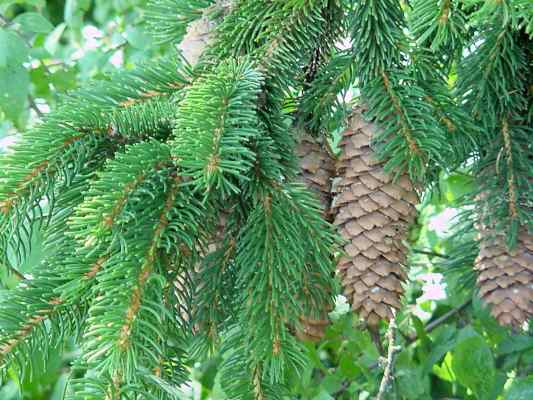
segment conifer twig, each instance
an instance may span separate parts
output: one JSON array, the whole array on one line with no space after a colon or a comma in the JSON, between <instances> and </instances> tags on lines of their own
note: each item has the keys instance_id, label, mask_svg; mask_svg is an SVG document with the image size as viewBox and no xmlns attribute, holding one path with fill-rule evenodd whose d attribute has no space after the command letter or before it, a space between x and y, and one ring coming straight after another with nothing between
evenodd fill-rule
<instances>
[{"instance_id":1,"label":"conifer twig","mask_svg":"<svg viewBox=\"0 0 533 400\"><path fill-rule=\"evenodd\" d=\"M385 394L389 383L393 378L392 370L393 372L394 355L399 349L399 347L395 346L395 332L397 327L395 317L396 319L396 314L394 308L391 307L392 317L390 320L388 329L386 334L388 341L388 346L387 357L385 361L385 365L383 377L381 381L379 391L376 400L383 400Z\"/></svg>"}]
</instances>

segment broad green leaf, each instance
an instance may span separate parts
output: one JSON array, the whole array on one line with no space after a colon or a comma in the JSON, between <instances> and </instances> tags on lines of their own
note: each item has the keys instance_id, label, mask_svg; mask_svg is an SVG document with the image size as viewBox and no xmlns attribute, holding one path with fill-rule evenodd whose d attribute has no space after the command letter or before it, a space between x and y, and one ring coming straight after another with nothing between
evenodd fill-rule
<instances>
[{"instance_id":1,"label":"broad green leaf","mask_svg":"<svg viewBox=\"0 0 533 400\"><path fill-rule=\"evenodd\" d=\"M143 50L148 48L152 46L152 38L141 29L132 27L126 30L126 38L128 42L135 48Z\"/></svg>"},{"instance_id":2,"label":"broad green leaf","mask_svg":"<svg viewBox=\"0 0 533 400\"><path fill-rule=\"evenodd\" d=\"M343 382L343 378L340 376L336 374L330 374L325 377L322 381L322 386L329 394L334 393L341 388Z\"/></svg>"},{"instance_id":3,"label":"broad green leaf","mask_svg":"<svg viewBox=\"0 0 533 400\"><path fill-rule=\"evenodd\" d=\"M396 370L395 375L399 391L403 397L412 400L420 399L424 397L429 387L429 378L427 374L424 374L420 366L414 366L406 368L400 368Z\"/></svg>"},{"instance_id":4,"label":"broad green leaf","mask_svg":"<svg viewBox=\"0 0 533 400\"><path fill-rule=\"evenodd\" d=\"M412 400L420 399L424 397L425 393L429 392L429 376L423 372L422 366L416 363L411 350L407 349L403 349L397 356L394 375L398 386L398 390L402 397Z\"/></svg>"},{"instance_id":5,"label":"broad green leaf","mask_svg":"<svg viewBox=\"0 0 533 400\"><path fill-rule=\"evenodd\" d=\"M0 69L21 64L27 60L29 52L28 47L22 38L12 31L0 28Z\"/></svg>"},{"instance_id":6,"label":"broad green leaf","mask_svg":"<svg viewBox=\"0 0 533 400\"><path fill-rule=\"evenodd\" d=\"M23 30L28 32L39 33L47 33L53 30L54 26L42 15L34 12L27 12L17 16L13 21L20 24Z\"/></svg>"},{"instance_id":7,"label":"broad green leaf","mask_svg":"<svg viewBox=\"0 0 533 400\"><path fill-rule=\"evenodd\" d=\"M64 13L64 19L68 26L78 26L82 24L83 20L83 14L89 10L91 4L91 0L67 0L65 4Z\"/></svg>"},{"instance_id":8,"label":"broad green leaf","mask_svg":"<svg viewBox=\"0 0 533 400\"><path fill-rule=\"evenodd\" d=\"M491 388L490 393L487 398L490 400L501 400L501 397L499 397L503 391L504 386L507 380L507 374L503 372L499 371L498 370L494 379L493 384Z\"/></svg>"},{"instance_id":9,"label":"broad green leaf","mask_svg":"<svg viewBox=\"0 0 533 400\"><path fill-rule=\"evenodd\" d=\"M329 394L327 390L323 389L318 395L312 398L314 399L311 400L333 400L334 398Z\"/></svg>"},{"instance_id":10,"label":"broad green leaf","mask_svg":"<svg viewBox=\"0 0 533 400\"><path fill-rule=\"evenodd\" d=\"M361 374L361 368L357 365L355 355L349 352L343 352L340 358L339 365L341 373L348 379L353 379L357 377L357 376Z\"/></svg>"},{"instance_id":11,"label":"broad green leaf","mask_svg":"<svg viewBox=\"0 0 533 400\"><path fill-rule=\"evenodd\" d=\"M438 335L432 344L432 348L428 356L425 361L425 367L424 371L426 373L432 370L433 365L437 363L444 357L447 352L452 350L455 345L456 341L456 328L452 326L445 326L440 330Z\"/></svg>"},{"instance_id":12,"label":"broad green leaf","mask_svg":"<svg viewBox=\"0 0 533 400\"><path fill-rule=\"evenodd\" d=\"M20 126L22 122L20 118L27 108L25 107L29 90L30 78L27 70L21 65L11 65L0 69L0 87L2 90L0 93L0 109L2 109L8 119L12 121L18 126Z\"/></svg>"},{"instance_id":13,"label":"broad green leaf","mask_svg":"<svg viewBox=\"0 0 533 400\"><path fill-rule=\"evenodd\" d=\"M66 27L66 23L62 23L58 25L54 28L54 29L47 37L44 44L44 48L52 55L54 55L55 54L57 50L59 45L59 41Z\"/></svg>"},{"instance_id":14,"label":"broad green leaf","mask_svg":"<svg viewBox=\"0 0 533 400\"><path fill-rule=\"evenodd\" d=\"M524 335L513 335L506 338L499 344L498 349L498 353L503 354L509 354L515 352L519 352L524 351L529 349L533 349L533 340L531 337Z\"/></svg>"},{"instance_id":15,"label":"broad green leaf","mask_svg":"<svg viewBox=\"0 0 533 400\"><path fill-rule=\"evenodd\" d=\"M67 68L59 70L53 73L50 77L50 82L58 92L64 92L76 88L78 80L78 72L77 68L73 67L67 67Z\"/></svg>"},{"instance_id":16,"label":"broad green leaf","mask_svg":"<svg viewBox=\"0 0 533 400\"><path fill-rule=\"evenodd\" d=\"M513 381L504 395L504 400L529 400L533 399L533 376L529 376L524 378L517 378L513 380Z\"/></svg>"},{"instance_id":17,"label":"broad green leaf","mask_svg":"<svg viewBox=\"0 0 533 400\"><path fill-rule=\"evenodd\" d=\"M483 400L487 399L492 389L496 372L493 357L491 350L482 336L476 335L467 338L461 341L453 351L452 367L460 383L474 392L479 400Z\"/></svg>"},{"instance_id":18,"label":"broad green leaf","mask_svg":"<svg viewBox=\"0 0 533 400\"><path fill-rule=\"evenodd\" d=\"M109 59L110 55L109 53L103 53L97 50L93 50L86 52L84 56L78 62L80 73L83 78L91 78L95 76L107 63Z\"/></svg>"},{"instance_id":19,"label":"broad green leaf","mask_svg":"<svg viewBox=\"0 0 533 400\"><path fill-rule=\"evenodd\" d=\"M456 377L451 367L453 358L452 353L448 352L445 356L443 361L441 365L434 365L432 372L442 380L452 382L456 380Z\"/></svg>"},{"instance_id":20,"label":"broad green leaf","mask_svg":"<svg viewBox=\"0 0 533 400\"><path fill-rule=\"evenodd\" d=\"M47 97L50 95L49 78L43 66L41 64L40 66L31 70L30 71L31 82L33 86L33 94L37 97Z\"/></svg>"},{"instance_id":21,"label":"broad green leaf","mask_svg":"<svg viewBox=\"0 0 533 400\"><path fill-rule=\"evenodd\" d=\"M466 175L462 174L452 174L446 178L443 182L442 189L446 196L446 200L450 203L455 202L467 193L472 192L472 184L473 180L471 176Z\"/></svg>"}]
</instances>

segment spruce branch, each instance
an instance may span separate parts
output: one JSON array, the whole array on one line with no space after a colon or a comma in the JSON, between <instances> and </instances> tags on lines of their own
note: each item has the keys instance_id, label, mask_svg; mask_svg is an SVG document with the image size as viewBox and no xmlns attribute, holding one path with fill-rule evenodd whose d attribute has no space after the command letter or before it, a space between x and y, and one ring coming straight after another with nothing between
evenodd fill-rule
<instances>
[{"instance_id":1,"label":"spruce branch","mask_svg":"<svg viewBox=\"0 0 533 400\"><path fill-rule=\"evenodd\" d=\"M473 168L478 180L478 189L471 194L472 201L477 207L478 218L483 226L487 227L489 232L494 229L506 232L508 246L513 249L517 242L518 233L521 225L528 225L531 218L530 200L531 194L529 178L532 166L527 143L530 130L527 126L527 116L529 108L527 79L529 69L527 57L527 49L520 44L520 35L511 5L501 3L490 7L490 17L487 13L489 8L483 7L471 16L472 22L477 28L477 34L472 38L473 50L460 64L458 90L467 108L479 122L482 129L476 136L478 156Z\"/></svg>"},{"instance_id":2,"label":"spruce branch","mask_svg":"<svg viewBox=\"0 0 533 400\"><path fill-rule=\"evenodd\" d=\"M150 32L158 44L173 42L178 43L186 36L188 26L202 18L207 7L215 3L215 0L150 0L147 5L146 12L147 19Z\"/></svg>"},{"instance_id":3,"label":"spruce branch","mask_svg":"<svg viewBox=\"0 0 533 400\"><path fill-rule=\"evenodd\" d=\"M321 64L318 69L312 81L305 87L299 103L299 118L312 135L323 131L328 135L328 129L333 120L340 124L345 118L348 112L348 105L345 98L348 91L355 83L357 78L355 71L355 54L353 50L336 51L327 62Z\"/></svg>"},{"instance_id":4,"label":"spruce branch","mask_svg":"<svg viewBox=\"0 0 533 400\"><path fill-rule=\"evenodd\" d=\"M5 357L12 352L15 348L17 346L27 338L37 326L42 325L43 322L51 317L56 310L58 306L62 305L62 301L58 297L54 297L49 300L47 304L34 315L29 316L24 324L19 328L17 332L4 342L0 348L0 361L4 361Z\"/></svg>"},{"instance_id":5,"label":"spruce branch","mask_svg":"<svg viewBox=\"0 0 533 400\"><path fill-rule=\"evenodd\" d=\"M412 132L407 122L407 118L401 105L398 97L391 86L391 83L387 74L384 71L382 74L382 79L383 85L388 95L396 113L400 123L401 128L401 132L404 136L408 144L410 151L416 156L423 156L418 146L413 137Z\"/></svg>"},{"instance_id":6,"label":"spruce branch","mask_svg":"<svg viewBox=\"0 0 533 400\"><path fill-rule=\"evenodd\" d=\"M408 39L404 33L405 23L400 5L396 0L381 1L367 0L358 3L350 17L352 21L352 37L357 69L361 81L363 99L369 106L370 116L384 127L384 134L375 139L380 159L387 160L385 167L387 172L394 171L396 178L406 171L416 183L429 181L435 178L435 166L444 166L444 154L452 153L443 128L436 120L431 106L423 100L428 97L426 91L417 82L413 73L409 67ZM388 26L387 30L382 30L382 26Z\"/></svg>"},{"instance_id":7,"label":"spruce branch","mask_svg":"<svg viewBox=\"0 0 533 400\"><path fill-rule=\"evenodd\" d=\"M161 238L162 233L166 228L169 221L167 215L173 206L175 200L181 178L177 177L168 193L163 209L159 218L159 222L155 228L152 241L148 249L145 261L138 276L137 282L137 286L133 289L129 306L126 312L126 317L124 323L120 329L120 335L118 339L118 345L123 352L128 349L133 321L134 321L141 306L141 299L145 285L154 268L158 244Z\"/></svg>"},{"instance_id":8,"label":"spruce branch","mask_svg":"<svg viewBox=\"0 0 533 400\"><path fill-rule=\"evenodd\" d=\"M513 161L513 153L510 134L508 121L504 118L501 124L501 132L503 136L504 146L505 151L506 155L507 169L508 172L507 177L508 195L508 199L509 214L512 221L518 218L517 203L517 197Z\"/></svg>"},{"instance_id":9,"label":"spruce branch","mask_svg":"<svg viewBox=\"0 0 533 400\"><path fill-rule=\"evenodd\" d=\"M418 45L428 49L437 56L444 69L448 71L456 59L461 56L460 52L468 39L467 24L467 18L463 9L464 7L459 0L446 0L442 1L434 0L416 0L412 3L410 12L407 13L410 29Z\"/></svg>"},{"instance_id":10,"label":"spruce branch","mask_svg":"<svg viewBox=\"0 0 533 400\"><path fill-rule=\"evenodd\" d=\"M174 131L173 154L184 175L191 177L191 183L198 190L209 192L218 189L223 197L240 191L238 181L244 179L247 172L251 167L255 156L246 145L258 135L257 128L258 122L255 108L262 78L247 61L239 62L230 60L219 65L213 73L208 73L193 85L180 104L179 112Z\"/></svg>"},{"instance_id":11,"label":"spruce branch","mask_svg":"<svg viewBox=\"0 0 533 400\"><path fill-rule=\"evenodd\" d=\"M44 197L53 210L54 201L60 198L60 190L68 187L75 177L99 168L106 157L112 154L115 146L109 146L110 143L122 145L123 135L133 141L142 139L138 136L153 130L157 136L170 125L167 115L169 108L153 102L137 107L134 114L128 108L117 112L117 105L126 100L137 96L143 98L143 91L139 94L136 85L140 84L149 90L171 93L176 90L174 81L186 82L185 74L175 68L178 66L176 58L170 58L156 65L138 69L116 77L111 87L105 87L101 84L95 84L89 89L81 89L72 95L69 100L44 122L25 135L23 139L14 146L14 151L3 159L3 167L0 177L2 184L0 191L0 242L5 244L18 259L22 259L27 251L29 239L24 232L25 226L37 216L42 216L41 203ZM153 111L155 119L146 118ZM86 99L91 99L95 103L88 103ZM160 112L166 115L157 115L156 111ZM116 130L121 129L120 135ZM7 250L4 257L8 256Z\"/></svg>"}]
</instances>

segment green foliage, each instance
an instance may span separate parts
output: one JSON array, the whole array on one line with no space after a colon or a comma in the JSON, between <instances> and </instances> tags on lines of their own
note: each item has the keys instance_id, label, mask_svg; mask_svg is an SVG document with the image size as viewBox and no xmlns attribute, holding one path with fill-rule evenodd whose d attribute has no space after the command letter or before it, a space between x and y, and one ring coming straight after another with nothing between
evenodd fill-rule
<instances>
[{"instance_id":1,"label":"green foliage","mask_svg":"<svg viewBox=\"0 0 533 400\"><path fill-rule=\"evenodd\" d=\"M63 187L68 188L75 177L99 166L105 158L129 141L134 142L143 139L147 128L153 129L153 135L159 135L167 128L166 137L169 133L169 123L166 115L165 98L186 84L188 71L178 70L180 63L174 56L137 70L134 70L114 79L112 84L100 82L72 94L47 121L30 131L14 147L14 151L3 159L4 167L0 176L3 190L0 199L2 207L0 242L5 246L4 259L7 263L24 258L28 241L31 236L24 225L42 215L41 199L45 197L52 208L58 196L57 189ZM128 107L137 107L133 113ZM149 102L143 106L139 105L144 101ZM152 99L161 99L159 104ZM39 154L39 159L34 158L34 154ZM87 99L92 99L92 103L87 103ZM165 111L165 115L157 114Z\"/></svg>"},{"instance_id":2,"label":"green foliage","mask_svg":"<svg viewBox=\"0 0 533 400\"><path fill-rule=\"evenodd\" d=\"M533 170L529 140L531 129L528 123L531 105L532 93L527 87L531 72L531 42L523 29L521 7L515 8L505 2L500 5L485 5L473 14L472 18L479 30L472 39L474 50L460 62L460 77L457 88L468 110L484 128L477 137L479 160L475 166L475 173L479 178L479 189L474 195L485 224L508 233L508 243L511 248L515 245L518 229L521 224L530 225L532 220L531 203L532 186L529 178Z\"/></svg>"},{"instance_id":3,"label":"green foliage","mask_svg":"<svg viewBox=\"0 0 533 400\"><path fill-rule=\"evenodd\" d=\"M440 2L433 0L417 0L412 3L412 12L409 16L411 30L419 45L428 48L442 58L442 62L450 66L462 51L467 34L467 17L465 12L463 3L456 0L449 0Z\"/></svg>"},{"instance_id":4,"label":"green foliage","mask_svg":"<svg viewBox=\"0 0 533 400\"><path fill-rule=\"evenodd\" d=\"M214 3L214 0L150 0L147 5L146 13L152 36L160 43L172 42L179 43L187 31L187 26L192 22L202 17L203 13L207 7Z\"/></svg>"},{"instance_id":5,"label":"green foliage","mask_svg":"<svg viewBox=\"0 0 533 400\"><path fill-rule=\"evenodd\" d=\"M62 92L76 88L90 78L99 77L114 70L119 66L130 68L132 62L139 62L152 56L167 53L168 47L153 46L146 32L142 15L146 0L137 0L110 2L102 0L88 1L69 1L64 2L58 1L0 1L0 81L2 85L2 95L0 99L0 117L10 121L6 129L8 133L23 129L39 120L49 107L56 105Z\"/></svg>"},{"instance_id":6,"label":"green foliage","mask_svg":"<svg viewBox=\"0 0 533 400\"><path fill-rule=\"evenodd\" d=\"M255 156L248 146L250 142L259 136L256 105L262 81L261 75L254 70L248 61L237 62L229 61L218 66L212 74L208 74L197 80L187 92L178 109L178 116L175 122L175 139L173 143L173 152L183 170L183 175L191 177L190 183L207 195L214 192L223 197L239 192L239 180L245 179L255 160ZM206 98L210 99L207 103Z\"/></svg>"}]
</instances>

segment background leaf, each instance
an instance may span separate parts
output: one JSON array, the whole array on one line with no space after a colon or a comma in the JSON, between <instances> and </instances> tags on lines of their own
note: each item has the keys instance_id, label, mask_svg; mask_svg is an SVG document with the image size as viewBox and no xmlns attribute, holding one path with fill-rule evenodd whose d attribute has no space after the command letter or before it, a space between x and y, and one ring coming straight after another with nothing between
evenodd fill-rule
<instances>
[{"instance_id":1,"label":"background leaf","mask_svg":"<svg viewBox=\"0 0 533 400\"><path fill-rule=\"evenodd\" d=\"M47 33L53 30L54 26L42 15L34 12L27 12L17 16L13 22L20 24L23 30L27 32L42 33Z\"/></svg>"},{"instance_id":2,"label":"background leaf","mask_svg":"<svg viewBox=\"0 0 533 400\"><path fill-rule=\"evenodd\" d=\"M491 350L482 337L478 335L468 337L460 342L453 350L452 368L459 382L474 392L479 400L483 400L488 399L494 383L495 373L494 359Z\"/></svg>"}]
</instances>

